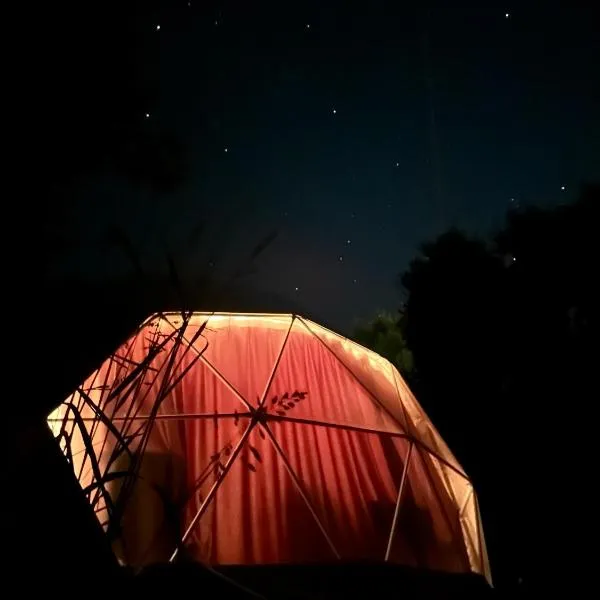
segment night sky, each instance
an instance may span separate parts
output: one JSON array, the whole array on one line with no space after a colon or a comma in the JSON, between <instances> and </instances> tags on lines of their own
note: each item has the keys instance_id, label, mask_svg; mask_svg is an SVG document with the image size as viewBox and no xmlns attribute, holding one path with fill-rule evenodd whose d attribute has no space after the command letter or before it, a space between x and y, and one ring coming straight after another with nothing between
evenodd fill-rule
<instances>
[{"instance_id":1,"label":"night sky","mask_svg":"<svg viewBox=\"0 0 600 600\"><path fill-rule=\"evenodd\" d=\"M140 119L171 128L188 147L189 176L182 187L157 203L149 202L148 192L108 178L90 183L73 224L87 223L90 239L100 239L105 228L116 221L128 231L148 263L159 260L165 244L185 253L185 243L200 222L204 225L201 248L187 254L187 269L213 269L216 278L226 278L262 238L277 230L278 236L257 261L258 272L241 280L242 287L281 300L281 308L302 312L334 328L348 332L355 320L401 304L396 280L422 242L454 224L482 235L501 224L504 213L511 204L546 204L573 199L581 182L600 176L600 103L596 16L565 2L306 2L210 2L173 0L168 8L145 16L159 50L159 97L152 107L140 108ZM90 244L78 255L79 265L107 274L126 267L126 259Z\"/></svg>"}]
</instances>

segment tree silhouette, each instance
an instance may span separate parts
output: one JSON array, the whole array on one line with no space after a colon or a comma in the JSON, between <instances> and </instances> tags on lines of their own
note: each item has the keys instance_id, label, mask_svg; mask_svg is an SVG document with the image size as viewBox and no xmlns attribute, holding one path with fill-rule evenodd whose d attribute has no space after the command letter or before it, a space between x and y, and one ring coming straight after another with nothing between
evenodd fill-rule
<instances>
[{"instance_id":1,"label":"tree silhouette","mask_svg":"<svg viewBox=\"0 0 600 600\"><path fill-rule=\"evenodd\" d=\"M562 523L568 511L581 509L582 499L570 496L561 482L579 477L585 482L586 454L592 451L590 435L584 435L585 423L569 416L572 411L586 410L593 386L592 343L597 326L598 291L594 281L599 255L595 241L600 197L598 186L586 186L574 204L545 209L533 208L508 212L504 227L489 241L471 239L458 231L450 231L425 246L400 280L408 294L403 322L407 342L414 355L419 397L479 486L491 551L492 564L501 580L506 575L516 581L524 568L533 570L545 560L564 562L568 556L561 549L580 542L574 529Z\"/></svg>"},{"instance_id":2,"label":"tree silhouette","mask_svg":"<svg viewBox=\"0 0 600 600\"><path fill-rule=\"evenodd\" d=\"M413 351L419 376L419 391L425 404L434 399L428 408L436 420L443 423L466 418L486 419L492 402L502 390L504 349L499 336L505 327L505 301L503 288L504 266L483 241L470 238L456 230L450 230L432 243L424 244L418 256L400 280L408 294L404 310L403 328L409 348ZM453 445L462 455L462 444L472 444L461 435ZM460 391L451 392L456 381L460 381ZM487 398L485 406L481 402L482 394Z\"/></svg>"}]
</instances>

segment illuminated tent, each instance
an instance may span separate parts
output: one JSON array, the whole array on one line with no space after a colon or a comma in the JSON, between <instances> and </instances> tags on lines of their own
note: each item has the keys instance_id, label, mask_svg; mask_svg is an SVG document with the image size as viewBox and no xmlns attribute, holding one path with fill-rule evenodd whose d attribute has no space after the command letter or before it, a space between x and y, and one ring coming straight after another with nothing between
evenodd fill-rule
<instances>
[{"instance_id":1,"label":"illuminated tent","mask_svg":"<svg viewBox=\"0 0 600 600\"><path fill-rule=\"evenodd\" d=\"M491 581L476 493L470 481L394 367L379 355L306 319L293 315L165 313L152 316L49 417L49 422L122 563L138 566L183 557L213 565L329 564L338 561L379 561L445 572L479 574Z\"/></svg>"}]
</instances>

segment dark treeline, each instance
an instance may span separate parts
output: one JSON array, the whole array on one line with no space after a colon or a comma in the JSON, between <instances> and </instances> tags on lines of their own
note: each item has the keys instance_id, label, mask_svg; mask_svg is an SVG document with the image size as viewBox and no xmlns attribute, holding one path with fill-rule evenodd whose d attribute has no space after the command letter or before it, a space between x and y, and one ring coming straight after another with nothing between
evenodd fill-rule
<instances>
[{"instance_id":1,"label":"dark treeline","mask_svg":"<svg viewBox=\"0 0 600 600\"><path fill-rule=\"evenodd\" d=\"M592 358L596 337L599 302L597 280L599 254L596 241L600 201L600 188L596 185L584 186L575 202L563 206L509 211L501 231L487 239L473 237L453 229L424 245L399 280L407 298L398 317L380 316L357 332L356 339L387 355L405 374L417 396L472 478L479 493L493 572L500 587L518 585L537 587L541 581L552 582L560 572L566 573L585 557L572 549L585 547L587 524L591 508L589 470L593 453L591 424L596 393Z\"/></svg>"}]
</instances>

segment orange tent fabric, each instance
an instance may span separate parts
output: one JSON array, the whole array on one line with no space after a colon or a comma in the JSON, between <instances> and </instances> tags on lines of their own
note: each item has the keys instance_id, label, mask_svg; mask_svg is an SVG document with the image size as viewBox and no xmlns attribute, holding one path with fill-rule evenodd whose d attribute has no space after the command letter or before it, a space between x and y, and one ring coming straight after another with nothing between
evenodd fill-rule
<instances>
[{"instance_id":1,"label":"orange tent fabric","mask_svg":"<svg viewBox=\"0 0 600 600\"><path fill-rule=\"evenodd\" d=\"M293 315L162 313L151 317L49 417L49 422L101 522L114 540L115 550L124 563L140 565L181 555L215 565L240 564L325 563L329 561L382 561L451 572L476 572L491 580L476 494L470 481L394 367L379 355L306 319Z\"/></svg>"}]
</instances>

